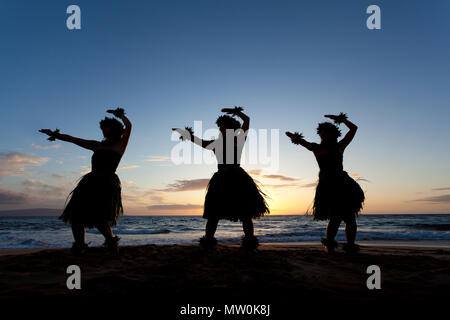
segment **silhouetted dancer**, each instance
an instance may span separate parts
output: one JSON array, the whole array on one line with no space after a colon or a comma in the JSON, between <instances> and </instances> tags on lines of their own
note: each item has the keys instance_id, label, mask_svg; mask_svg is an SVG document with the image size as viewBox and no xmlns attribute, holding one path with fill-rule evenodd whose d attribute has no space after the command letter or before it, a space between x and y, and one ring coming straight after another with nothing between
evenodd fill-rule
<instances>
[{"instance_id":1,"label":"silhouetted dancer","mask_svg":"<svg viewBox=\"0 0 450 320\"><path fill-rule=\"evenodd\" d=\"M119 108L107 111L123 121L125 128L121 122L114 118L105 117L99 124L104 136L103 141L86 140L59 133L58 128L54 131L45 128L39 131L50 136L49 140L53 141L57 139L73 143L83 148L94 151L91 161L92 167L91 172L83 176L76 187L69 196L70 198L60 218L65 222L71 224L75 242L73 243L72 250L73 254L82 254L87 248L85 241L85 228L97 228L105 238L104 245L113 253L118 253L118 245L119 237L114 236L111 227L115 225L119 215L123 215L123 210L121 198L121 182L115 172L128 144L132 126L123 109Z\"/></svg>"},{"instance_id":2,"label":"silhouetted dancer","mask_svg":"<svg viewBox=\"0 0 450 320\"><path fill-rule=\"evenodd\" d=\"M219 116L216 122L220 131L218 138L214 140L204 140L194 136L191 128L181 129L173 129L180 133L183 140L187 139L205 148L214 152L218 162L218 171L214 173L208 185L204 205L203 218L207 219L205 234L200 240L200 244L205 248L213 248L217 241L214 236L220 219L242 222L244 233L242 244L243 248L255 249L258 245L258 241L254 234L254 230L252 218L257 218L270 212L265 199L265 195L251 177L240 165L240 159L248 131L250 120L241 107L221 109L229 115ZM243 125L237 120L233 117L238 115L243 121Z\"/></svg>"},{"instance_id":3,"label":"silhouetted dancer","mask_svg":"<svg viewBox=\"0 0 450 320\"><path fill-rule=\"evenodd\" d=\"M355 243L357 228L356 217L362 208L365 196L363 191L357 182L348 175L343 169L343 154L345 149L351 142L357 130L357 126L350 122L345 114L342 113L338 115L325 115L325 117L332 119L337 124L344 123L350 130L341 141L337 141L341 134L339 128L335 124L328 122L320 123L317 128L317 132L321 139L321 144L311 143L304 140L302 134L296 133L286 132L286 135L291 139L294 144L299 144L314 153L320 169L319 176L319 180L316 190L313 209L314 220L330 220L327 227L326 238L322 238L322 243L326 246L329 252L333 252L337 245L335 239L339 226L342 221L346 222L346 233L347 243L343 248L348 252L357 252L360 248Z\"/></svg>"}]
</instances>

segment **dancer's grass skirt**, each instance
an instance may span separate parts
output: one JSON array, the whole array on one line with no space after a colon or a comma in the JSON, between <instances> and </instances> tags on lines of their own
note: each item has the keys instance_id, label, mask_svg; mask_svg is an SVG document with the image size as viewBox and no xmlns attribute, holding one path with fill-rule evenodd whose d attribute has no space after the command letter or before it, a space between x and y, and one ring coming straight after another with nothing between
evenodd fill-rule
<instances>
[{"instance_id":1,"label":"dancer's grass skirt","mask_svg":"<svg viewBox=\"0 0 450 320\"><path fill-rule=\"evenodd\" d=\"M115 225L119 215L123 215L123 210L121 198L121 183L119 177L115 174L90 172L82 177L76 188L72 192L69 200L60 218L66 223L75 224L79 224L89 228L93 228L104 221L108 221L110 225Z\"/></svg>"},{"instance_id":2,"label":"dancer's grass skirt","mask_svg":"<svg viewBox=\"0 0 450 320\"><path fill-rule=\"evenodd\" d=\"M363 206L363 203L365 198L364 193L359 184L344 171L340 173L331 175L319 175L319 182L316 188L313 211L314 220L325 220L333 218L337 218L345 221L345 220L353 218L359 213Z\"/></svg>"},{"instance_id":3,"label":"dancer's grass skirt","mask_svg":"<svg viewBox=\"0 0 450 320\"><path fill-rule=\"evenodd\" d=\"M233 221L243 220L247 218L257 218L265 214L270 213L268 206L265 199L265 195L249 174L245 170L238 166L232 166L221 169L214 174L209 182L205 199L203 218L208 219L212 218L219 219L227 219Z\"/></svg>"}]
</instances>

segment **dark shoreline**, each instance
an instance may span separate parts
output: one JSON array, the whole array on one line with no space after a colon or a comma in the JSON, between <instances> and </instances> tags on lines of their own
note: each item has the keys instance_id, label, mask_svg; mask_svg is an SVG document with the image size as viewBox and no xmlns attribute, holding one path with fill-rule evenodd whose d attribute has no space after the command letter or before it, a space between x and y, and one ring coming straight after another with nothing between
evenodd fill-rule
<instances>
[{"instance_id":1,"label":"dark shoreline","mask_svg":"<svg viewBox=\"0 0 450 320\"><path fill-rule=\"evenodd\" d=\"M358 241L357 243L363 246L372 247L388 247L409 248L450 249L450 240L378 240L372 240L368 241ZM68 246L63 248L14 248L0 249L0 256L11 255L18 255L34 253L47 250L61 250L68 249ZM316 247L321 245L317 242L267 242L260 245L278 247L276 246L297 247ZM124 245L124 247L134 247L151 245L162 246L168 245L193 246L197 244L185 243L176 243L172 244L156 244L134 245ZM229 246L237 245L238 243L233 244L231 243L222 243Z\"/></svg>"},{"instance_id":2,"label":"dark shoreline","mask_svg":"<svg viewBox=\"0 0 450 320\"><path fill-rule=\"evenodd\" d=\"M120 300L120 307L142 303L154 309L169 310L174 319L179 306L189 304L203 305L244 304L271 304L273 312L291 314L301 304L303 308L309 308L318 303L326 305L407 305L411 303L424 306L447 297L450 286L450 249L444 248L363 245L359 254L350 256L339 249L334 255L327 254L320 245L264 244L255 252L248 252L235 245L219 245L214 251L208 252L195 245L160 245L122 246L119 257L112 256L100 247L91 248L84 256L72 256L68 249L46 249L31 253L0 256L0 302L10 304L29 302L72 304ZM82 275L81 290L69 290L66 285L67 275L66 270L69 265L79 265ZM368 275L365 271L369 265L379 265L382 273L381 290L369 290L366 285Z\"/></svg>"}]
</instances>

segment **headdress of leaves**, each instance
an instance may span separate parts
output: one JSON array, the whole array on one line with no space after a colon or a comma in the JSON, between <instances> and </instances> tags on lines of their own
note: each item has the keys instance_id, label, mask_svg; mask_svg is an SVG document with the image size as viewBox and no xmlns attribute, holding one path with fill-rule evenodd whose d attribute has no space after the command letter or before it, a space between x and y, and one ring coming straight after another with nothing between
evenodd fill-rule
<instances>
[{"instance_id":1,"label":"headdress of leaves","mask_svg":"<svg viewBox=\"0 0 450 320\"><path fill-rule=\"evenodd\" d=\"M233 116L226 115L222 115L217 118L216 123L219 127L222 125L224 125L229 128L235 130L241 128L241 123L237 120L234 117L234 113Z\"/></svg>"},{"instance_id":2,"label":"headdress of leaves","mask_svg":"<svg viewBox=\"0 0 450 320\"><path fill-rule=\"evenodd\" d=\"M328 132L330 133L332 137L337 138L341 136L341 132L338 126L330 122L322 122L321 124L320 122L317 128L317 134L319 134L323 131Z\"/></svg>"},{"instance_id":3,"label":"headdress of leaves","mask_svg":"<svg viewBox=\"0 0 450 320\"><path fill-rule=\"evenodd\" d=\"M302 133L295 132L293 135L293 137L291 139L292 143L296 144L296 145L300 144L303 139L304 139L304 137Z\"/></svg>"},{"instance_id":4,"label":"headdress of leaves","mask_svg":"<svg viewBox=\"0 0 450 320\"><path fill-rule=\"evenodd\" d=\"M194 133L192 127L185 127L184 131L185 130L186 131L185 133L181 135L179 139L183 141L188 140L186 139L191 139L193 137ZM187 132L189 133L189 137L187 134L186 132Z\"/></svg>"},{"instance_id":5,"label":"headdress of leaves","mask_svg":"<svg viewBox=\"0 0 450 320\"><path fill-rule=\"evenodd\" d=\"M348 118L347 114L341 112L340 114L339 112L339 114L334 121L336 124L340 124L344 122L344 121L348 119Z\"/></svg>"},{"instance_id":6,"label":"headdress of leaves","mask_svg":"<svg viewBox=\"0 0 450 320\"><path fill-rule=\"evenodd\" d=\"M48 139L50 141L55 141L57 136L59 135L60 131L59 129L55 129L52 133Z\"/></svg>"}]
</instances>

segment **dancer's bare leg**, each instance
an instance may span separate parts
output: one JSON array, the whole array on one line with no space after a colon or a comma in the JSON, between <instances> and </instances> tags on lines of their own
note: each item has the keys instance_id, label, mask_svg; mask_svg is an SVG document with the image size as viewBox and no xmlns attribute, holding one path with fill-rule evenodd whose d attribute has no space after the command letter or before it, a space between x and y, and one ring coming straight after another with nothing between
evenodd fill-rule
<instances>
[{"instance_id":1,"label":"dancer's bare leg","mask_svg":"<svg viewBox=\"0 0 450 320\"><path fill-rule=\"evenodd\" d=\"M100 232L105 238L106 239L110 239L114 237L111 227L108 222L109 221L103 221L103 222L96 225L97 228Z\"/></svg>"},{"instance_id":2,"label":"dancer's bare leg","mask_svg":"<svg viewBox=\"0 0 450 320\"><path fill-rule=\"evenodd\" d=\"M253 222L251 218L249 218L242 221L243 229L244 233L246 237L250 237L254 236L254 229Z\"/></svg>"},{"instance_id":3,"label":"dancer's bare leg","mask_svg":"<svg viewBox=\"0 0 450 320\"><path fill-rule=\"evenodd\" d=\"M327 240L331 242L332 240L333 242L337 234L341 221L342 220L338 219L331 218L327 226L326 235Z\"/></svg>"},{"instance_id":4,"label":"dancer's bare leg","mask_svg":"<svg viewBox=\"0 0 450 320\"><path fill-rule=\"evenodd\" d=\"M357 225L355 217L353 217L353 218L346 221L346 225L345 229L347 242L349 245L354 245L356 237L357 231Z\"/></svg>"},{"instance_id":5,"label":"dancer's bare leg","mask_svg":"<svg viewBox=\"0 0 450 320\"><path fill-rule=\"evenodd\" d=\"M75 243L80 244L84 244L85 242L85 228L84 226L80 224L72 223L72 231L75 242Z\"/></svg>"},{"instance_id":6,"label":"dancer's bare leg","mask_svg":"<svg viewBox=\"0 0 450 320\"><path fill-rule=\"evenodd\" d=\"M201 238L200 239L200 244L203 248L208 250L214 248L217 242L215 238L214 237L217 227L219 220L220 219L210 218L207 221L205 229L205 236Z\"/></svg>"},{"instance_id":7,"label":"dancer's bare leg","mask_svg":"<svg viewBox=\"0 0 450 320\"><path fill-rule=\"evenodd\" d=\"M243 229L245 235L242 241L242 246L251 250L257 249L258 245L258 240L254 235L254 229L253 222L251 218L246 218L242 220Z\"/></svg>"},{"instance_id":8,"label":"dancer's bare leg","mask_svg":"<svg viewBox=\"0 0 450 320\"><path fill-rule=\"evenodd\" d=\"M219 220L217 219L211 218L207 220L207 221L205 229L205 237L209 239L213 238L215 234L218 224Z\"/></svg>"},{"instance_id":9,"label":"dancer's bare leg","mask_svg":"<svg viewBox=\"0 0 450 320\"><path fill-rule=\"evenodd\" d=\"M119 252L118 246L119 238L114 236L110 225L108 221L104 221L96 225L97 228L102 234L105 238L105 244L108 249L111 253L118 254Z\"/></svg>"}]
</instances>

